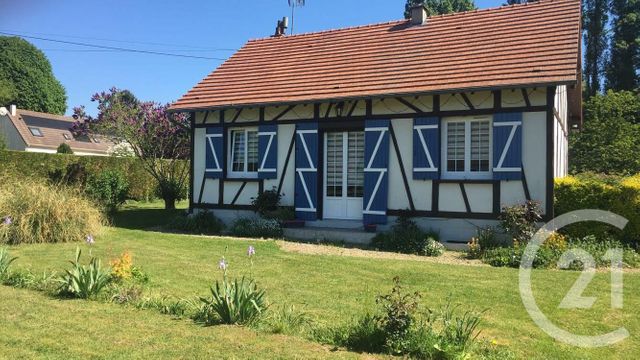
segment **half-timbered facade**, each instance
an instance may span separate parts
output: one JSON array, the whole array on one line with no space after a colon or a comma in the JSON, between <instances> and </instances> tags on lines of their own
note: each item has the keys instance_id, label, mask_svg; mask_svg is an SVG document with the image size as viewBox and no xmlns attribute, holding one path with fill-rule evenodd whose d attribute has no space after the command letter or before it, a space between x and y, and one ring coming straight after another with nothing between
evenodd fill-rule
<instances>
[{"instance_id":1,"label":"half-timbered facade","mask_svg":"<svg viewBox=\"0 0 640 360\"><path fill-rule=\"evenodd\" d=\"M414 216L421 225L440 231L446 240L466 240L478 225L496 220L502 206L530 199L539 201L548 218L553 214L553 179L567 174L567 132L580 122L579 100L580 56L580 2L573 0L544 0L534 3L421 19L414 19L315 33L253 40L172 106L173 111L191 112L193 142L190 201L190 209L215 209L216 215L228 221L249 211L251 200L264 189L276 189L282 196L282 205L295 207L296 218L311 222L337 218L365 224L388 224L393 217L403 214Z\"/></svg>"}]
</instances>

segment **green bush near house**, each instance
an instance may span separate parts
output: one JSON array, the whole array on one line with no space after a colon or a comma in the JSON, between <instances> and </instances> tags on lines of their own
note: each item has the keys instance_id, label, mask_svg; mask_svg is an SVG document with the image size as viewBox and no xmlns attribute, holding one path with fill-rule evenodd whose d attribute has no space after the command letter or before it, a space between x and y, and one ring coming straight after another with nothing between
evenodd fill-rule
<instances>
[{"instance_id":1,"label":"green bush near house","mask_svg":"<svg viewBox=\"0 0 640 360\"><path fill-rule=\"evenodd\" d=\"M438 234L424 232L411 218L400 216L390 230L391 231L378 233L372 240L371 246L382 251L396 252L426 256L441 256L444 252L444 247L439 242Z\"/></svg>"},{"instance_id":2,"label":"green bush near house","mask_svg":"<svg viewBox=\"0 0 640 360\"><path fill-rule=\"evenodd\" d=\"M203 235L219 235L224 228L224 223L212 213L208 211L201 211L196 214L190 215L185 213L179 214L167 225L168 229L180 232Z\"/></svg>"},{"instance_id":3,"label":"green bush near house","mask_svg":"<svg viewBox=\"0 0 640 360\"><path fill-rule=\"evenodd\" d=\"M87 180L85 191L88 196L104 207L108 214L114 214L123 203L125 202L129 186L129 185L124 175L119 171L113 170L109 170L98 174L91 175Z\"/></svg>"},{"instance_id":4,"label":"green bush near house","mask_svg":"<svg viewBox=\"0 0 640 360\"><path fill-rule=\"evenodd\" d=\"M281 238L283 235L283 230L280 223L276 220L272 219L264 219L260 218L256 219L244 218L239 218L231 226L229 230L232 235L240 237L263 238Z\"/></svg>"},{"instance_id":5,"label":"green bush near house","mask_svg":"<svg viewBox=\"0 0 640 360\"><path fill-rule=\"evenodd\" d=\"M622 242L627 245L637 246L640 241L640 175L628 177L618 177L589 174L582 174L575 176L567 177L555 180L554 203L556 216L575 210L586 209L592 209L607 210L624 217L629 221L625 228L621 231L609 225L593 222L584 222L571 225L560 231L570 236L582 238L586 236L592 235L599 239L613 238Z\"/></svg>"},{"instance_id":6,"label":"green bush near house","mask_svg":"<svg viewBox=\"0 0 640 360\"><path fill-rule=\"evenodd\" d=\"M73 154L73 151L70 146L66 143L61 143L58 147L56 153L61 154Z\"/></svg>"},{"instance_id":7,"label":"green bush near house","mask_svg":"<svg viewBox=\"0 0 640 360\"><path fill-rule=\"evenodd\" d=\"M77 164L86 170L87 175L98 174L109 170L118 171L125 174L129 187L126 198L142 201L152 200L156 195L158 183L143 167L142 162L135 158L66 155L10 151L1 151L0 156L0 165L4 173L16 175L22 178L31 178L37 180L49 180L50 174L58 172L63 177L70 165ZM185 166L189 166L188 161L176 160Z\"/></svg>"}]
</instances>

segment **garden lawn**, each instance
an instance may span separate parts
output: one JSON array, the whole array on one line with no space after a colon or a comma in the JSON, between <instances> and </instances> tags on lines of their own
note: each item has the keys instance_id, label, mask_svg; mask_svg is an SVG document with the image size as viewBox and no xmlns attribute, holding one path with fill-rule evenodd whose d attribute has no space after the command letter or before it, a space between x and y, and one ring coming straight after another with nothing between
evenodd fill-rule
<instances>
[{"instance_id":1,"label":"garden lawn","mask_svg":"<svg viewBox=\"0 0 640 360\"><path fill-rule=\"evenodd\" d=\"M598 273L583 295L597 297L594 308L587 310L564 310L557 307L578 276L579 272L540 270L533 271L533 288L539 305L551 320L562 327L583 335L595 335L625 326L632 335L624 341L608 348L582 349L557 343L536 326L524 310L518 291L518 270L514 269L442 264L407 260L373 259L320 255L307 255L282 251L275 242L180 235L140 230L166 222L166 211L150 209L132 209L125 211L113 220L116 226L97 239L91 253L106 262L126 250L133 254L134 263L150 276L150 294L188 298L208 294L208 287L221 276L216 263L224 255L229 262L229 276L253 275L260 286L266 289L268 300L274 308L292 304L310 314L320 326L334 326L348 322L353 316L374 310L376 295L388 292L397 274L407 289L421 291L423 304L433 308L442 305L448 297L466 309L486 310L482 324L482 338L508 346L519 358L603 359L608 358L635 359L640 352L640 319L636 310L640 307L640 273L624 273L624 309L610 310L609 273ZM210 357L213 353L223 357L280 357L357 356L352 353L332 352L312 342L255 332L237 327L201 327L186 320L176 321L150 310L137 310L117 305L94 302L54 300L36 292L0 287L1 306L0 348L1 352L15 351L24 356L43 355L56 357L123 356ZM12 254L20 258L12 266L37 272L58 271L67 267L77 244L35 244L11 248ZM254 245L257 253L251 269L246 253L248 245ZM146 211L153 211L152 220L140 215ZM87 254L87 245L80 244Z\"/></svg>"}]
</instances>

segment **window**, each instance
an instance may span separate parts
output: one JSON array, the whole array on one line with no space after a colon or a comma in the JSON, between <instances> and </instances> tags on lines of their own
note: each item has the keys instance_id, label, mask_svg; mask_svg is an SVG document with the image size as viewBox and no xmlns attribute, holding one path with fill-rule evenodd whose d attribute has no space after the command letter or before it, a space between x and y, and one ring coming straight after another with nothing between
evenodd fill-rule
<instances>
[{"instance_id":1,"label":"window","mask_svg":"<svg viewBox=\"0 0 640 360\"><path fill-rule=\"evenodd\" d=\"M442 137L444 151L442 151L444 168L443 173L443 178L472 179L476 179L491 178L491 117L461 117L457 118L443 119L444 127Z\"/></svg>"},{"instance_id":2,"label":"window","mask_svg":"<svg viewBox=\"0 0 640 360\"><path fill-rule=\"evenodd\" d=\"M43 135L40 129L36 127L29 127L29 129L33 136L39 137L43 137Z\"/></svg>"},{"instance_id":3,"label":"window","mask_svg":"<svg viewBox=\"0 0 640 360\"><path fill-rule=\"evenodd\" d=\"M229 170L230 175L241 177L257 177L257 173L259 165L258 142L258 132L256 128L245 128L241 129L231 129L229 132L229 145L230 149Z\"/></svg>"}]
</instances>

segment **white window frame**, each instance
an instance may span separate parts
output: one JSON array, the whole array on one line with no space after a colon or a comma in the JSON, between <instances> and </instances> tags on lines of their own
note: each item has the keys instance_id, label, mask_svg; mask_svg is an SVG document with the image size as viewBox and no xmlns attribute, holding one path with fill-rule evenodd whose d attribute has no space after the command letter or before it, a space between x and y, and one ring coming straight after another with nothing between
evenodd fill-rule
<instances>
[{"instance_id":1,"label":"white window frame","mask_svg":"<svg viewBox=\"0 0 640 360\"><path fill-rule=\"evenodd\" d=\"M228 162L227 166L228 176L232 178L258 178L258 171L248 171L248 132L252 131L258 133L258 127L235 127L228 129L227 135L228 144L227 158ZM231 134L235 131L244 131L245 135L244 165L244 171L233 171L234 150L233 152L234 139ZM260 155L258 149L258 165L260 165Z\"/></svg>"},{"instance_id":2,"label":"white window frame","mask_svg":"<svg viewBox=\"0 0 640 360\"><path fill-rule=\"evenodd\" d=\"M43 134L41 129L37 127L28 126L29 129L32 136L37 137L44 137L44 134Z\"/></svg>"},{"instance_id":3,"label":"white window frame","mask_svg":"<svg viewBox=\"0 0 640 360\"><path fill-rule=\"evenodd\" d=\"M461 116L459 117L442 118L441 145L441 165L442 171L441 175L442 179L467 180L485 180L494 178L492 170L493 166L493 116ZM471 121L489 121L489 164L488 171L471 171ZM448 125L452 122L465 122L465 142L464 151L465 171L448 171L447 152L448 143L447 138Z\"/></svg>"}]
</instances>

